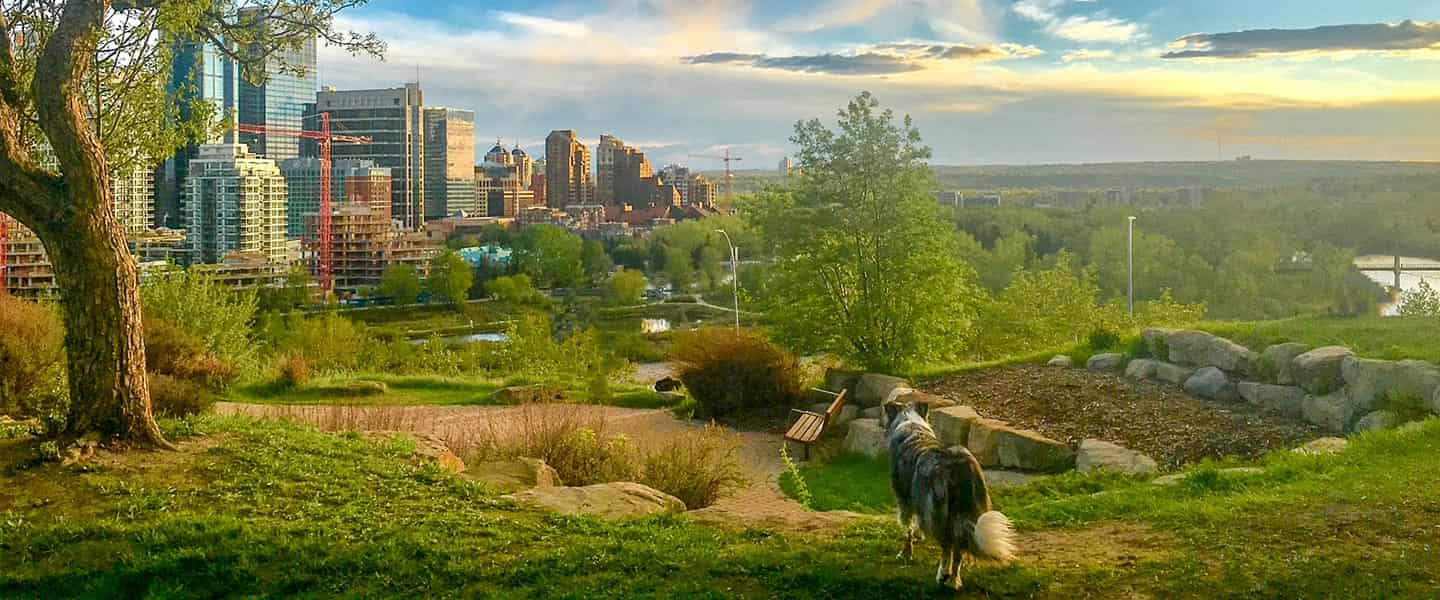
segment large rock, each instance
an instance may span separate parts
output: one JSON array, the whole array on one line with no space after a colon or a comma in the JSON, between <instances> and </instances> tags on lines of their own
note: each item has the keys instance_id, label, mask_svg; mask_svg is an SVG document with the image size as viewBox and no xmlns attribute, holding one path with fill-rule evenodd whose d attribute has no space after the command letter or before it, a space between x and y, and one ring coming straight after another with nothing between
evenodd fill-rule
<instances>
[{"instance_id":1,"label":"large rock","mask_svg":"<svg viewBox=\"0 0 1440 600\"><path fill-rule=\"evenodd\" d=\"M858 418L861 419L879 419L883 418L884 412L884 408L880 406L866 408L860 411Z\"/></svg>"},{"instance_id":2,"label":"large rock","mask_svg":"<svg viewBox=\"0 0 1440 600\"><path fill-rule=\"evenodd\" d=\"M857 419L848 424L847 434L844 440L844 447L846 451L873 457L888 454L888 448L885 429L879 419Z\"/></svg>"},{"instance_id":3,"label":"large rock","mask_svg":"<svg viewBox=\"0 0 1440 600\"><path fill-rule=\"evenodd\" d=\"M1335 437L1321 437L1306 443L1292 450L1298 454L1311 455L1328 455L1342 453L1349 443L1345 438Z\"/></svg>"},{"instance_id":4,"label":"large rock","mask_svg":"<svg viewBox=\"0 0 1440 600\"><path fill-rule=\"evenodd\" d=\"M849 389L853 395L855 385L863 372L830 368L825 371L824 380L824 389L838 393L843 390Z\"/></svg>"},{"instance_id":5,"label":"large rock","mask_svg":"<svg viewBox=\"0 0 1440 600\"><path fill-rule=\"evenodd\" d=\"M1237 399L1236 385L1231 382L1222 369L1212 366L1208 366L1198 369L1184 384L1184 390L1191 395L1206 399L1229 402Z\"/></svg>"},{"instance_id":6,"label":"large rock","mask_svg":"<svg viewBox=\"0 0 1440 600\"><path fill-rule=\"evenodd\" d=\"M1416 406L1422 406L1440 387L1440 369L1430 362L1414 360L1386 361L1349 356L1342 360L1341 372L1350 398L1357 412L1364 413L1376 409L1388 394L1394 401L1411 403Z\"/></svg>"},{"instance_id":7,"label":"large rock","mask_svg":"<svg viewBox=\"0 0 1440 600\"><path fill-rule=\"evenodd\" d=\"M1156 372L1158 361L1147 359L1132 359L1126 366L1124 374L1128 378L1142 380L1153 378Z\"/></svg>"},{"instance_id":8,"label":"large rock","mask_svg":"<svg viewBox=\"0 0 1440 600\"><path fill-rule=\"evenodd\" d=\"M1342 367L1344 359L1354 355L1349 349L1341 346L1326 346L1307 351L1294 357L1291 362L1291 375L1294 382L1311 394L1324 395L1339 390L1343 384Z\"/></svg>"},{"instance_id":9,"label":"large rock","mask_svg":"<svg viewBox=\"0 0 1440 600\"><path fill-rule=\"evenodd\" d=\"M1261 353L1259 374L1267 381L1282 385L1291 385L1295 383L1292 373L1291 366L1294 358L1310 350L1310 346L1296 342L1289 342L1269 346Z\"/></svg>"},{"instance_id":10,"label":"large rock","mask_svg":"<svg viewBox=\"0 0 1440 600\"><path fill-rule=\"evenodd\" d=\"M1234 342L1206 332L1182 330L1173 332L1166 338L1169 354L1169 362L1196 367L1214 367L1230 373L1247 374L1253 370L1258 358L1256 353Z\"/></svg>"},{"instance_id":11,"label":"large rock","mask_svg":"<svg viewBox=\"0 0 1440 600\"><path fill-rule=\"evenodd\" d=\"M685 504L679 499L639 483L627 482L611 482L579 487L559 487L537 488L505 496L519 503L569 515L593 515L607 519L624 519L662 513L680 513L686 510Z\"/></svg>"},{"instance_id":12,"label":"large rock","mask_svg":"<svg viewBox=\"0 0 1440 600\"><path fill-rule=\"evenodd\" d=\"M1064 355L1056 355L1047 362L1047 366L1069 368L1073 366L1073 360L1070 356Z\"/></svg>"},{"instance_id":13,"label":"large rock","mask_svg":"<svg viewBox=\"0 0 1440 600\"><path fill-rule=\"evenodd\" d=\"M1343 433L1347 431L1354 417L1355 412L1346 393L1341 390L1327 395L1310 395L1305 398L1302 405L1302 412L1304 420L1334 433Z\"/></svg>"},{"instance_id":14,"label":"large rock","mask_svg":"<svg viewBox=\"0 0 1440 600\"><path fill-rule=\"evenodd\" d=\"M1087 439L1082 441L1076 454L1076 470L1083 473L1099 470L1109 470L1122 473L1149 473L1157 470L1157 463L1149 457L1139 452L1127 449L1116 444L1096 439Z\"/></svg>"},{"instance_id":15,"label":"large rock","mask_svg":"<svg viewBox=\"0 0 1440 600\"><path fill-rule=\"evenodd\" d=\"M901 378L882 374L866 373L859 376L852 393L852 400L860 406L865 407L877 406L885 402L894 388L899 387L909 387L908 382Z\"/></svg>"},{"instance_id":16,"label":"large rock","mask_svg":"<svg viewBox=\"0 0 1440 600\"><path fill-rule=\"evenodd\" d=\"M1304 389L1296 386L1288 385L1277 385L1254 382L1239 382L1237 386L1238 395L1249 403L1267 411L1294 418L1301 418L1303 401L1307 395Z\"/></svg>"},{"instance_id":17,"label":"large rock","mask_svg":"<svg viewBox=\"0 0 1440 600\"><path fill-rule=\"evenodd\" d=\"M1378 410L1369 413L1360 418L1354 426L1354 432L1379 431L1394 428L1400 424L1400 418L1396 413L1385 410Z\"/></svg>"},{"instance_id":18,"label":"large rock","mask_svg":"<svg viewBox=\"0 0 1440 600\"><path fill-rule=\"evenodd\" d=\"M1012 428L1003 421L979 418L971 424L966 446L983 466L995 466L1040 472L1055 473L1067 471L1075 466L1075 453L1062 442L1050 439L1035 431Z\"/></svg>"},{"instance_id":19,"label":"large rock","mask_svg":"<svg viewBox=\"0 0 1440 600\"><path fill-rule=\"evenodd\" d=\"M1169 354L1168 337L1176 330L1163 328L1147 328L1141 332L1142 341L1150 357L1163 361L1168 359Z\"/></svg>"},{"instance_id":20,"label":"large rock","mask_svg":"<svg viewBox=\"0 0 1440 600\"><path fill-rule=\"evenodd\" d=\"M965 445L971 425L979 419L979 415L971 408L966 406L955 406L932 410L929 414L929 420L939 440L946 446Z\"/></svg>"},{"instance_id":21,"label":"large rock","mask_svg":"<svg viewBox=\"0 0 1440 600\"><path fill-rule=\"evenodd\" d=\"M519 458L514 460L493 461L471 464L465 473L465 478L482 483L502 493L512 493L524 490L542 487L554 487L563 485L556 471L542 460L534 458Z\"/></svg>"},{"instance_id":22,"label":"large rock","mask_svg":"<svg viewBox=\"0 0 1440 600\"><path fill-rule=\"evenodd\" d=\"M448 473L458 474L466 471L466 464L451 450L443 439L433 435L424 434L415 436L416 445L415 456L425 462L433 463Z\"/></svg>"},{"instance_id":23,"label":"large rock","mask_svg":"<svg viewBox=\"0 0 1440 600\"><path fill-rule=\"evenodd\" d=\"M934 410L940 408L955 406L956 402L945 397L923 392L911 390L910 391L901 393L896 396L896 400L903 403L928 405L930 410Z\"/></svg>"},{"instance_id":24,"label":"large rock","mask_svg":"<svg viewBox=\"0 0 1440 600\"><path fill-rule=\"evenodd\" d=\"M842 427L849 422L858 418L860 410L856 405L847 403L842 406L840 410L832 419L826 428L837 428ZM820 415L825 415L831 403L825 402L823 403L816 403L809 408L810 411Z\"/></svg>"},{"instance_id":25,"label":"large rock","mask_svg":"<svg viewBox=\"0 0 1440 600\"><path fill-rule=\"evenodd\" d=\"M1181 385L1195 373L1195 368L1182 366L1171 363L1157 361L1154 370L1153 378L1157 380L1167 382L1176 385Z\"/></svg>"},{"instance_id":26,"label":"large rock","mask_svg":"<svg viewBox=\"0 0 1440 600\"><path fill-rule=\"evenodd\" d=\"M1119 353L1102 353L1091 356L1087 361L1086 368L1090 370L1101 371L1115 371L1120 369L1125 363L1125 359L1123 355Z\"/></svg>"},{"instance_id":27,"label":"large rock","mask_svg":"<svg viewBox=\"0 0 1440 600\"><path fill-rule=\"evenodd\" d=\"M567 398L565 391L559 388L540 384L512 386L499 389L492 393L491 399L497 403L514 405L519 404L561 402L565 402Z\"/></svg>"}]
</instances>

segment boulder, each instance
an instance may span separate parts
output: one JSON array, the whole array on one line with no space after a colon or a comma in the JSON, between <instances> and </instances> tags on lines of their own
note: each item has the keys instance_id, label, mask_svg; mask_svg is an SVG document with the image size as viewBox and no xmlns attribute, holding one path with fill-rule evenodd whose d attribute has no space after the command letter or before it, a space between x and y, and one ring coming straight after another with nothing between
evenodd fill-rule
<instances>
[{"instance_id":1,"label":"boulder","mask_svg":"<svg viewBox=\"0 0 1440 600\"><path fill-rule=\"evenodd\" d=\"M846 451L873 457L888 454L888 448L885 429L879 419L857 419L848 424L847 434L844 440L844 447Z\"/></svg>"},{"instance_id":2,"label":"boulder","mask_svg":"<svg viewBox=\"0 0 1440 600\"><path fill-rule=\"evenodd\" d=\"M1162 381L1176 385L1181 385L1195 373L1196 369L1182 366L1171 363L1156 361L1153 378L1157 380Z\"/></svg>"},{"instance_id":3,"label":"boulder","mask_svg":"<svg viewBox=\"0 0 1440 600\"><path fill-rule=\"evenodd\" d=\"M1124 356L1119 353L1102 353L1091 356L1087 361L1086 368L1090 370L1101 371L1114 371L1118 370L1124 365L1125 361Z\"/></svg>"},{"instance_id":4,"label":"boulder","mask_svg":"<svg viewBox=\"0 0 1440 600\"><path fill-rule=\"evenodd\" d=\"M1168 337L1176 330L1163 328L1147 328L1142 331L1141 336L1142 341L1150 357L1163 361L1168 359L1169 354Z\"/></svg>"},{"instance_id":5,"label":"boulder","mask_svg":"<svg viewBox=\"0 0 1440 600\"><path fill-rule=\"evenodd\" d=\"M1305 420L1326 430L1335 433L1344 433L1349 427L1354 415L1354 410L1346 393L1341 390L1327 395L1311 395L1306 397L1302 404L1302 415Z\"/></svg>"},{"instance_id":6,"label":"boulder","mask_svg":"<svg viewBox=\"0 0 1440 600\"><path fill-rule=\"evenodd\" d=\"M1047 366L1069 368L1073 366L1073 360L1070 356L1064 355L1056 355L1047 362Z\"/></svg>"},{"instance_id":7,"label":"boulder","mask_svg":"<svg viewBox=\"0 0 1440 600\"><path fill-rule=\"evenodd\" d=\"M1369 413L1360 418L1356 423L1354 427L1355 432L1360 432L1384 430L1393 428L1400 425L1400 417L1396 413L1386 410L1377 410Z\"/></svg>"},{"instance_id":8,"label":"boulder","mask_svg":"<svg viewBox=\"0 0 1440 600\"><path fill-rule=\"evenodd\" d=\"M972 408L965 406L954 406L932 410L929 414L929 420L935 432L941 443L947 446L965 445L971 425L980 417Z\"/></svg>"},{"instance_id":9,"label":"boulder","mask_svg":"<svg viewBox=\"0 0 1440 600\"><path fill-rule=\"evenodd\" d=\"M984 477L987 485L991 491L1022 486L1046 477L1047 475L995 469L984 471Z\"/></svg>"},{"instance_id":10,"label":"boulder","mask_svg":"<svg viewBox=\"0 0 1440 600\"><path fill-rule=\"evenodd\" d=\"M1099 470L1109 470L1122 473L1149 473L1157 470L1157 462L1142 453L1127 449L1116 444L1096 439L1087 439L1082 441L1076 454L1076 470L1083 473Z\"/></svg>"},{"instance_id":11,"label":"boulder","mask_svg":"<svg viewBox=\"0 0 1440 600\"><path fill-rule=\"evenodd\" d=\"M884 415L884 408L880 406L865 408L859 412L858 418L863 419L881 419Z\"/></svg>"},{"instance_id":12,"label":"boulder","mask_svg":"<svg viewBox=\"0 0 1440 600\"><path fill-rule=\"evenodd\" d=\"M1326 346L1307 351L1294 357L1291 362L1290 372L1293 382L1312 394L1323 395L1339 390L1343 384L1342 367L1344 359L1354 355L1349 349L1339 346Z\"/></svg>"},{"instance_id":13,"label":"boulder","mask_svg":"<svg viewBox=\"0 0 1440 600\"><path fill-rule=\"evenodd\" d=\"M1209 333L1198 331L1181 330L1172 332L1166 339L1169 362L1196 367L1214 367L1230 373L1249 374L1258 360L1258 354L1236 343Z\"/></svg>"},{"instance_id":14,"label":"boulder","mask_svg":"<svg viewBox=\"0 0 1440 600\"><path fill-rule=\"evenodd\" d=\"M1184 384L1184 389L1187 393L1205 399L1228 402L1236 400L1238 396L1235 384L1229 380L1224 371L1214 366L1209 366L1198 369Z\"/></svg>"},{"instance_id":15,"label":"boulder","mask_svg":"<svg viewBox=\"0 0 1440 600\"><path fill-rule=\"evenodd\" d=\"M491 399L500 404L519 404L534 403L563 402L567 400L566 393L562 389L541 384L510 386L497 390L491 395Z\"/></svg>"},{"instance_id":16,"label":"boulder","mask_svg":"<svg viewBox=\"0 0 1440 600\"><path fill-rule=\"evenodd\" d=\"M1263 410L1294 418L1301 418L1303 401L1307 395L1304 389L1296 386L1267 384L1254 382L1239 382L1237 386L1237 391L1241 398Z\"/></svg>"},{"instance_id":17,"label":"boulder","mask_svg":"<svg viewBox=\"0 0 1440 600\"><path fill-rule=\"evenodd\" d=\"M444 440L434 435L423 434L414 436L416 443L415 456L426 462L438 465L442 470L456 474L466 471L466 465L448 446Z\"/></svg>"},{"instance_id":18,"label":"boulder","mask_svg":"<svg viewBox=\"0 0 1440 600\"><path fill-rule=\"evenodd\" d=\"M842 406L839 412L835 415L827 426L829 428L836 428L841 427L853 420L858 418L860 410L856 405L847 403ZM809 409L810 411L823 416L829 408L831 402L825 402L812 405Z\"/></svg>"},{"instance_id":19,"label":"boulder","mask_svg":"<svg viewBox=\"0 0 1440 600\"><path fill-rule=\"evenodd\" d=\"M851 399L860 406L865 407L878 406L887 400L892 390L897 387L909 387L908 382L902 378L880 374L866 373L859 376L852 392Z\"/></svg>"},{"instance_id":20,"label":"boulder","mask_svg":"<svg viewBox=\"0 0 1440 600\"><path fill-rule=\"evenodd\" d=\"M956 402L947 398L928 393L911 390L907 392L903 391L896 396L896 400L903 403L918 404L927 404L932 411L939 408L955 406Z\"/></svg>"},{"instance_id":21,"label":"boulder","mask_svg":"<svg viewBox=\"0 0 1440 600\"><path fill-rule=\"evenodd\" d=\"M1218 472L1224 476L1250 476L1264 474L1264 469L1257 467L1233 467L1221 469ZM1152 481L1153 484L1163 486L1172 486L1180 483L1190 476L1193 472L1182 472L1159 477Z\"/></svg>"},{"instance_id":22,"label":"boulder","mask_svg":"<svg viewBox=\"0 0 1440 600\"><path fill-rule=\"evenodd\" d=\"M1293 342L1270 345L1260 354L1260 366L1259 373L1265 380L1281 385L1291 385L1295 383L1291 369L1292 362L1295 357L1310 350L1309 346L1301 343Z\"/></svg>"},{"instance_id":23,"label":"boulder","mask_svg":"<svg viewBox=\"0 0 1440 600\"><path fill-rule=\"evenodd\" d=\"M345 396L376 396L388 393L388 385L381 381L371 380L355 380L345 383L341 388Z\"/></svg>"},{"instance_id":24,"label":"boulder","mask_svg":"<svg viewBox=\"0 0 1440 600\"><path fill-rule=\"evenodd\" d=\"M983 466L997 466L1022 470L1055 473L1071 470L1075 463L1075 453L1062 442L1050 439L1035 431L1012 428L1003 421L979 418L972 423L965 445Z\"/></svg>"},{"instance_id":25,"label":"boulder","mask_svg":"<svg viewBox=\"0 0 1440 600\"><path fill-rule=\"evenodd\" d=\"M606 519L625 519L661 513L680 513L686 510L685 504L679 499L639 483L629 482L611 482L579 487L544 487L518 492L505 497L518 503L570 515L593 515Z\"/></svg>"},{"instance_id":26,"label":"boulder","mask_svg":"<svg viewBox=\"0 0 1440 600\"><path fill-rule=\"evenodd\" d=\"M1349 443L1345 438L1335 437L1321 437L1306 443L1292 450L1298 454L1311 455L1322 455L1337 454L1343 451Z\"/></svg>"},{"instance_id":27,"label":"boulder","mask_svg":"<svg viewBox=\"0 0 1440 600\"><path fill-rule=\"evenodd\" d=\"M512 493L524 490L543 487L554 487L562 485L558 473L541 459L523 457L513 460L493 461L471 464L464 474L467 479L479 482L502 493Z\"/></svg>"},{"instance_id":28,"label":"boulder","mask_svg":"<svg viewBox=\"0 0 1440 600\"><path fill-rule=\"evenodd\" d=\"M1124 373L1127 378L1142 380L1153 378L1156 372L1158 361L1147 359L1132 359L1126 366Z\"/></svg>"},{"instance_id":29,"label":"boulder","mask_svg":"<svg viewBox=\"0 0 1440 600\"><path fill-rule=\"evenodd\" d=\"M854 387L863 372L829 368L825 370L824 379L824 389L838 393L843 390L850 389L852 394L855 393Z\"/></svg>"},{"instance_id":30,"label":"boulder","mask_svg":"<svg viewBox=\"0 0 1440 600\"><path fill-rule=\"evenodd\" d=\"M1398 401L1410 401L1417 405L1424 405L1440 386L1440 368L1426 361L1414 360L1386 361L1349 356L1342 360L1341 373L1351 400L1358 413L1364 413L1376 409L1387 395Z\"/></svg>"}]
</instances>

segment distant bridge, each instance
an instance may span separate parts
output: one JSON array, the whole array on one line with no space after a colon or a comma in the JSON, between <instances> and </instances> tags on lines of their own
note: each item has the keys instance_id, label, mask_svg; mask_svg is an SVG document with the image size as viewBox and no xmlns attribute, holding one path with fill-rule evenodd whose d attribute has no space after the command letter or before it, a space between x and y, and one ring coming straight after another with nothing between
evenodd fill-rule
<instances>
[{"instance_id":1,"label":"distant bridge","mask_svg":"<svg viewBox=\"0 0 1440 600\"><path fill-rule=\"evenodd\" d=\"M1394 276L1394 289L1400 289L1400 277L1402 272L1440 271L1440 260L1410 257L1394 256L1369 255L1356 258L1355 262L1356 270L1374 272L1392 272Z\"/></svg>"}]
</instances>

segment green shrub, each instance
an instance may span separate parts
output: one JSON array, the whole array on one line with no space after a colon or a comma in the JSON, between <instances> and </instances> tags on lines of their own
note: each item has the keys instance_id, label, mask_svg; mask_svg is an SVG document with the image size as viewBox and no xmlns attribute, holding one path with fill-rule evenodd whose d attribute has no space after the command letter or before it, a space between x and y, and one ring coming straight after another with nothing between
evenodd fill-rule
<instances>
[{"instance_id":1,"label":"green shrub","mask_svg":"<svg viewBox=\"0 0 1440 600\"><path fill-rule=\"evenodd\" d=\"M308 317L294 315L286 319L283 331L278 334L277 350L285 354L299 356L305 359L313 370L320 372L352 371L358 368L367 348L373 343L361 326L346 318L332 312Z\"/></svg>"},{"instance_id":2,"label":"green shrub","mask_svg":"<svg viewBox=\"0 0 1440 600\"><path fill-rule=\"evenodd\" d=\"M1096 328L1090 332L1087 339L1087 343L1090 349L1097 351L1108 350L1117 348L1120 344L1120 336L1115 331L1103 328Z\"/></svg>"},{"instance_id":3,"label":"green shrub","mask_svg":"<svg viewBox=\"0 0 1440 600\"><path fill-rule=\"evenodd\" d=\"M65 330L60 317L52 307L10 296L0 292L0 414L12 414L18 416L37 416L38 405L46 403L45 397L66 386L65 359L63 340Z\"/></svg>"},{"instance_id":4,"label":"green shrub","mask_svg":"<svg viewBox=\"0 0 1440 600\"><path fill-rule=\"evenodd\" d=\"M679 498L690 510L712 505L726 491L742 486L744 482L738 459L741 443L739 435L713 423L701 430L670 437L663 443L647 452L641 483Z\"/></svg>"},{"instance_id":5,"label":"green shrub","mask_svg":"<svg viewBox=\"0 0 1440 600\"><path fill-rule=\"evenodd\" d=\"M304 386L308 382L310 375L309 363L303 356L296 354L287 354L280 360L278 382L285 389L292 389Z\"/></svg>"},{"instance_id":6,"label":"green shrub","mask_svg":"<svg viewBox=\"0 0 1440 600\"><path fill-rule=\"evenodd\" d=\"M234 373L258 373L260 364L257 345L251 336L251 323L256 314L257 300L253 292L231 290L228 286L215 282L205 274L177 269L148 278L141 286L141 297L144 308L144 319L147 325L153 321L167 321L190 338L198 341L202 348Z\"/></svg>"},{"instance_id":7,"label":"green shrub","mask_svg":"<svg viewBox=\"0 0 1440 600\"><path fill-rule=\"evenodd\" d=\"M174 417L183 417L203 413L214 403L207 388L192 381L159 373L153 373L148 376L148 381L153 411L157 416Z\"/></svg>"},{"instance_id":8,"label":"green shrub","mask_svg":"<svg viewBox=\"0 0 1440 600\"><path fill-rule=\"evenodd\" d=\"M638 304L643 300L643 296L647 283L645 276L641 271L626 269L622 269L611 276L608 283L607 294L612 303L623 306L629 306Z\"/></svg>"},{"instance_id":9,"label":"green shrub","mask_svg":"<svg viewBox=\"0 0 1440 600\"><path fill-rule=\"evenodd\" d=\"M236 375L235 369L208 349L200 338L166 318L146 318L145 331L147 367L151 372L185 380L214 389L220 389L232 382Z\"/></svg>"},{"instance_id":10,"label":"green shrub","mask_svg":"<svg viewBox=\"0 0 1440 600\"><path fill-rule=\"evenodd\" d=\"M792 407L801 397L802 385L798 360L754 332L713 327L680 333L676 341L676 360L680 363L678 376L708 415L718 417L751 410L770 411Z\"/></svg>"}]
</instances>

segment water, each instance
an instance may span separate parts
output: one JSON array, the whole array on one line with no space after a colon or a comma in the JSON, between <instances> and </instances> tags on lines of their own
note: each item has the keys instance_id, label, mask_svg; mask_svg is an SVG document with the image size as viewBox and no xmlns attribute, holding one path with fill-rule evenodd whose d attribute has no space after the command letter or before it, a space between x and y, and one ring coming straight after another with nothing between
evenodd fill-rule
<instances>
[{"instance_id":1,"label":"water","mask_svg":"<svg viewBox=\"0 0 1440 600\"><path fill-rule=\"evenodd\" d=\"M476 333L472 334L455 336L445 336L440 338L441 341L450 345L460 345L480 342L497 343L502 343L508 341L508 336L504 333ZM430 338L419 338L407 340L409 344L419 345L427 342Z\"/></svg>"},{"instance_id":2,"label":"water","mask_svg":"<svg viewBox=\"0 0 1440 600\"><path fill-rule=\"evenodd\" d=\"M671 330L671 325L668 319L647 319L641 319L641 332L647 334L667 332Z\"/></svg>"},{"instance_id":3,"label":"water","mask_svg":"<svg viewBox=\"0 0 1440 600\"><path fill-rule=\"evenodd\" d=\"M1401 291L1408 291L1416 288L1422 280L1435 289L1440 290L1440 271L1401 271L1399 282ZM1356 257L1355 262L1356 266L1393 268L1393 255L1366 255ZM1395 284L1394 271L1383 271L1367 270L1361 272L1383 287L1388 289ZM1385 316L1396 316L1402 303L1400 296L1396 295L1393 301L1380 305L1380 315ZM1435 259L1427 258L1401 256L1401 264L1434 263L1440 262Z\"/></svg>"}]
</instances>

